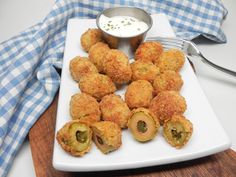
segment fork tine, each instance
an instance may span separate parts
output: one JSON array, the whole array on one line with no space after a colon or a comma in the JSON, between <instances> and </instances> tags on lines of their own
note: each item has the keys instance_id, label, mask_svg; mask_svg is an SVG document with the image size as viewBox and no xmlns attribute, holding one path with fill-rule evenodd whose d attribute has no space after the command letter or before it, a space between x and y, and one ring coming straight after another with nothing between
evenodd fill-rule
<instances>
[{"instance_id":1,"label":"fork tine","mask_svg":"<svg viewBox=\"0 0 236 177\"><path fill-rule=\"evenodd\" d=\"M164 49L167 49L174 48L182 50L183 48L183 41L180 39L176 38L172 38L156 37L150 37L145 40L147 41L157 41L161 43L163 45Z\"/></svg>"},{"instance_id":2,"label":"fork tine","mask_svg":"<svg viewBox=\"0 0 236 177\"><path fill-rule=\"evenodd\" d=\"M164 46L163 44L163 48L164 50L175 49L181 50L182 49L175 46L174 47L172 46Z\"/></svg>"},{"instance_id":3,"label":"fork tine","mask_svg":"<svg viewBox=\"0 0 236 177\"><path fill-rule=\"evenodd\" d=\"M164 48L168 49L172 48L176 48L182 50L183 45L182 44L174 43L167 41L160 41L160 42L163 46Z\"/></svg>"},{"instance_id":4,"label":"fork tine","mask_svg":"<svg viewBox=\"0 0 236 177\"><path fill-rule=\"evenodd\" d=\"M162 41L171 41L179 42L183 41L179 38L175 37L164 37L156 36L154 37L147 37L147 39L154 39Z\"/></svg>"},{"instance_id":5,"label":"fork tine","mask_svg":"<svg viewBox=\"0 0 236 177\"><path fill-rule=\"evenodd\" d=\"M157 41L161 43L163 47L163 48L167 50L168 49L175 48L181 50L183 49L183 45L181 44L173 43L166 41L151 40L146 40L149 41Z\"/></svg>"}]
</instances>

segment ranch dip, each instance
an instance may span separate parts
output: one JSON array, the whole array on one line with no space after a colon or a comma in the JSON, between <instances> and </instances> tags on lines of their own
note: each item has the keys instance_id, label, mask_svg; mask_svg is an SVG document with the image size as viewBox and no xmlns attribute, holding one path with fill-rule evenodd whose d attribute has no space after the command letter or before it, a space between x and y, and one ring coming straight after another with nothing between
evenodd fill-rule
<instances>
[{"instance_id":1,"label":"ranch dip","mask_svg":"<svg viewBox=\"0 0 236 177\"><path fill-rule=\"evenodd\" d=\"M135 36L140 34L144 32L148 29L148 25L144 22L139 20L136 18L128 16L120 16L108 17L104 15L101 15L100 17L99 24L100 28L106 32L107 33L114 36L121 37L126 37Z\"/></svg>"}]
</instances>

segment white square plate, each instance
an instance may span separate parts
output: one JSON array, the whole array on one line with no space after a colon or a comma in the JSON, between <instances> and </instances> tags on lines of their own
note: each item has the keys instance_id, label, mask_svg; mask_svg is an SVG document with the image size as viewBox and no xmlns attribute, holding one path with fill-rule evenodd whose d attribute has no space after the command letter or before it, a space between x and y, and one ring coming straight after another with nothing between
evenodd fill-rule
<instances>
[{"instance_id":1,"label":"white square plate","mask_svg":"<svg viewBox=\"0 0 236 177\"><path fill-rule=\"evenodd\" d=\"M56 169L66 171L96 171L122 169L143 167L178 162L193 159L205 156L222 151L230 147L230 141L224 131L214 113L206 98L188 61L186 60L185 64L180 73L184 81L184 84L180 94L185 97L187 104L187 110L184 114L193 124L194 131L190 140L182 149L176 149L170 146L164 139L160 132L156 138L147 143L138 143L127 129L122 132L122 145L120 149L106 155L101 153L94 144L90 152L83 157L74 157L70 155L63 150L55 139L53 158L53 165ZM87 56L88 54L83 51L80 44L80 35L88 29L96 27L95 20L81 19L71 19L68 23L66 42L64 54L64 59L59 97L56 126L55 131L57 132L64 124L70 120L69 108L69 104L71 96L79 91L77 83L71 79L69 68L69 63L72 58L78 55ZM174 36L173 30L169 24L168 20L164 14L153 15L154 25L147 35L152 36L158 35L161 36ZM116 93L119 94L124 95L124 89Z\"/></svg>"}]
</instances>

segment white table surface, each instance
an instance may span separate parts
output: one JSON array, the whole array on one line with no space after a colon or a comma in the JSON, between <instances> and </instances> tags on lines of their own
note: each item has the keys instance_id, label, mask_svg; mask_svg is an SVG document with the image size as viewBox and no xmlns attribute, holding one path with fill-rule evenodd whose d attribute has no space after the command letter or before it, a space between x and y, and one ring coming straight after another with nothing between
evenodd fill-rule
<instances>
[{"instance_id":1,"label":"white table surface","mask_svg":"<svg viewBox=\"0 0 236 177\"><path fill-rule=\"evenodd\" d=\"M236 121L236 78L223 74L207 66L196 59L194 62L197 72L197 77L202 88L218 118L232 142L232 149L236 150L236 127L235 129ZM35 0L0 0L0 42L1 42L17 34L27 28L42 20L45 17L52 7L54 2L53 0L41 0L39 1ZM201 41L196 41L199 43L199 47L203 54L212 61L220 65L236 71L236 59L235 55L236 51L236 25L235 21L236 13L236 0L223 0L224 3L229 12L228 16L224 22L222 27L228 39L227 44L216 44L205 40ZM35 176L34 168L28 139L26 139L16 157L12 167L7 177L19 177L17 176L31 177ZM208 131L211 131L210 126ZM217 137L217 131L216 133L216 139Z\"/></svg>"}]
</instances>

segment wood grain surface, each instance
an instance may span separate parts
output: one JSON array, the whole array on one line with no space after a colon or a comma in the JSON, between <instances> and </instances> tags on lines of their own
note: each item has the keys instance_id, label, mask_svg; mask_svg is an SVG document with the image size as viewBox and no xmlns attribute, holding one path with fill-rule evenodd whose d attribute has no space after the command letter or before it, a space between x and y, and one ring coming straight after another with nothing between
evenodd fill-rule
<instances>
[{"instance_id":1,"label":"wood grain surface","mask_svg":"<svg viewBox=\"0 0 236 177\"><path fill-rule=\"evenodd\" d=\"M134 169L128 170L122 170L102 172L87 172L75 173L63 172L55 170L52 165L52 158L54 138L54 134L56 115L58 96L56 97L51 105L35 124L31 129L29 133L29 137L32 154L36 175L38 177L70 177L79 176L84 177L97 176L95 177L103 176L101 177L111 176L142 177L146 176L155 177L153 176L168 177L180 176L183 177L199 177L205 176L220 177L227 177L236 176L236 152L230 149L226 151L217 154L202 158L194 160L178 163L166 165L143 168Z\"/></svg>"}]
</instances>

